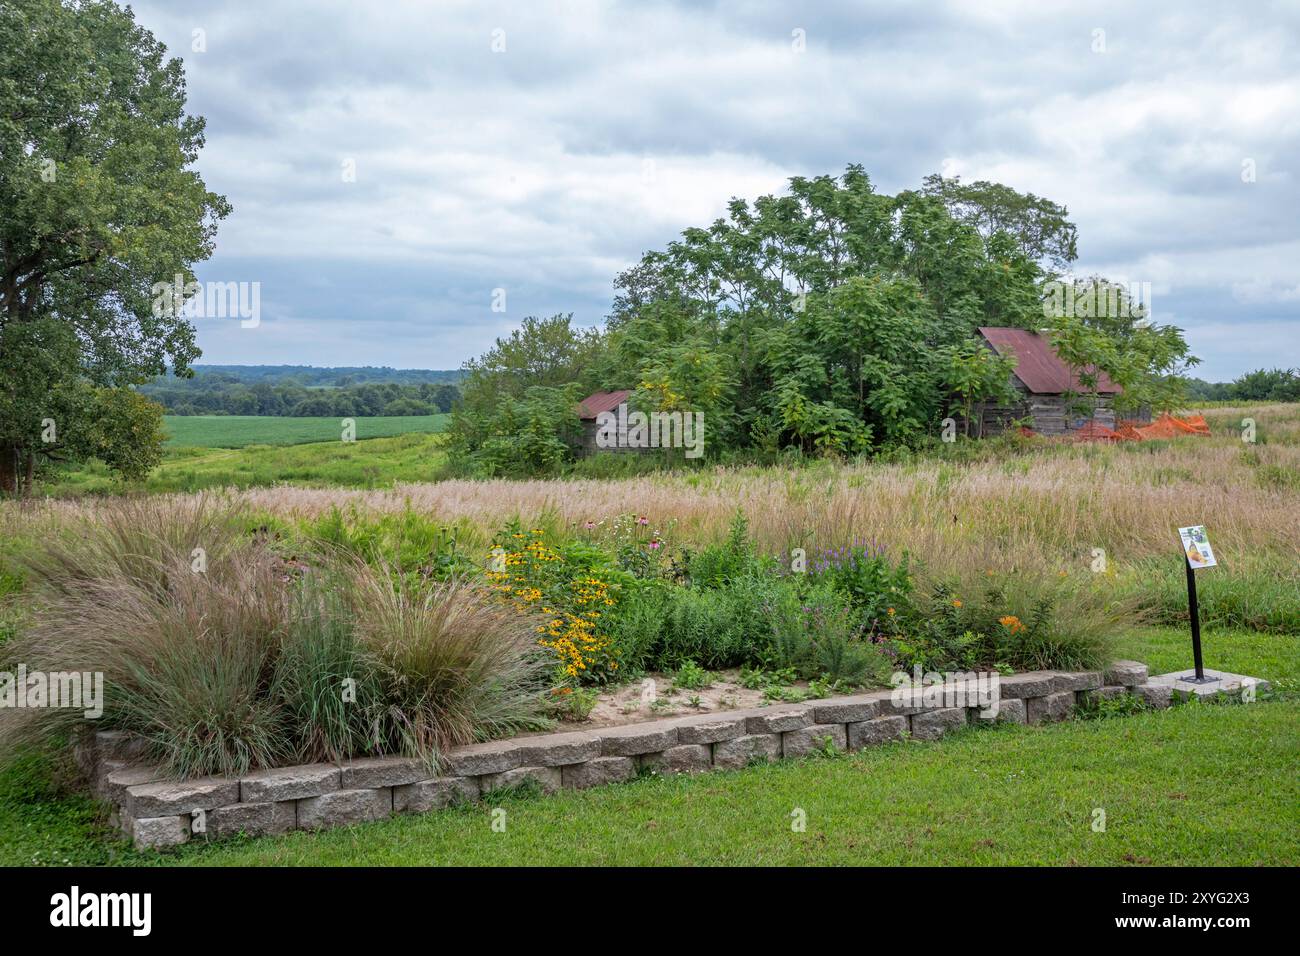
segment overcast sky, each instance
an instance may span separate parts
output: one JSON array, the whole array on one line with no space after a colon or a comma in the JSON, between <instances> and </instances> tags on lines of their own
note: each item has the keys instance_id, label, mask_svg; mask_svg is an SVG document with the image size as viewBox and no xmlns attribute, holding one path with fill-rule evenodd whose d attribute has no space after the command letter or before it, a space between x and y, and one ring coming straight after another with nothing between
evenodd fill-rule
<instances>
[{"instance_id":1,"label":"overcast sky","mask_svg":"<svg viewBox=\"0 0 1300 956\"><path fill-rule=\"evenodd\" d=\"M791 175L834 173L860 162L885 193L916 186L931 171L996 181L1064 203L1079 228L1079 271L1150 284L1155 319L1185 328L1205 378L1222 381L1259 366L1300 365L1300 4L1101 3L979 2L969 4L480 2L153 1L134 4L138 19L185 61L193 111L207 118L207 143L198 170L235 208L219 231L216 255L197 270L203 280L261 282L261 323L254 329L228 319L198 320L203 362L455 368L528 316L572 311L580 324L597 325L609 309L614 274L691 225L706 225L729 199L779 191ZM505 289L505 313L491 310L495 289Z\"/></svg>"}]
</instances>

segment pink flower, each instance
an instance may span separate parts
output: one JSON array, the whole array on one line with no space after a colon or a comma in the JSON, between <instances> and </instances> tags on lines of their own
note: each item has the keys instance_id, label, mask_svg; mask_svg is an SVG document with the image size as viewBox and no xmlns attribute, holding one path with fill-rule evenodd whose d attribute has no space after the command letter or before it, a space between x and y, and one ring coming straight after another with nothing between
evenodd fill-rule
<instances>
[{"instance_id":1,"label":"pink flower","mask_svg":"<svg viewBox=\"0 0 1300 956\"><path fill-rule=\"evenodd\" d=\"M651 541L649 546L651 550L657 550L660 546L661 542L656 539Z\"/></svg>"},{"instance_id":2,"label":"pink flower","mask_svg":"<svg viewBox=\"0 0 1300 956\"><path fill-rule=\"evenodd\" d=\"M589 520L584 524L585 530L593 530L595 526L595 522Z\"/></svg>"},{"instance_id":3,"label":"pink flower","mask_svg":"<svg viewBox=\"0 0 1300 956\"><path fill-rule=\"evenodd\" d=\"M648 525L648 518L645 516L640 516L637 520L638 524L643 526Z\"/></svg>"}]
</instances>

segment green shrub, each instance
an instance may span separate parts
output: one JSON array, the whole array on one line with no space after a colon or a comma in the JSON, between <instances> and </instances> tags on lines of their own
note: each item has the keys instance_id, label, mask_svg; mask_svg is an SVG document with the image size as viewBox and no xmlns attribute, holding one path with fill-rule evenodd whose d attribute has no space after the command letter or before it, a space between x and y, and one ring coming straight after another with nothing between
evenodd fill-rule
<instances>
[{"instance_id":1,"label":"green shrub","mask_svg":"<svg viewBox=\"0 0 1300 956\"><path fill-rule=\"evenodd\" d=\"M689 690L697 690L711 686L714 680L714 675L697 664L692 660L685 660L674 676L673 682L676 687Z\"/></svg>"},{"instance_id":2,"label":"green shrub","mask_svg":"<svg viewBox=\"0 0 1300 956\"><path fill-rule=\"evenodd\" d=\"M346 510L334 507L320 517L304 522L301 530L309 547L317 553L327 554L341 552L357 556L371 563L383 563L421 577L445 580L453 575L470 571L475 566L472 558L461 550L458 543L463 530L441 524L408 507L399 512L365 515L353 507Z\"/></svg>"},{"instance_id":3,"label":"green shrub","mask_svg":"<svg viewBox=\"0 0 1300 956\"><path fill-rule=\"evenodd\" d=\"M826 549L809 558L808 578L815 587L828 587L841 596L853 610L855 617L864 630L872 634L891 634L895 632L899 609L906 607L911 599L912 581L908 558L904 554L897 563L892 562L883 550L873 545Z\"/></svg>"},{"instance_id":4,"label":"green shrub","mask_svg":"<svg viewBox=\"0 0 1300 956\"><path fill-rule=\"evenodd\" d=\"M377 669L356 640L353 617L345 599L346 583L334 580L326 587L317 575L307 578L296 596L295 613L282 644L277 666L278 689L283 701L287 725L296 729L297 760L340 760L348 756L381 752L385 742L382 729L386 720L383 693Z\"/></svg>"},{"instance_id":5,"label":"green shrub","mask_svg":"<svg viewBox=\"0 0 1300 956\"><path fill-rule=\"evenodd\" d=\"M817 678L829 684L857 685L884 679L889 661L882 648L866 639L864 628L858 625L852 608L834 591L827 590L809 595L801 601L787 598L774 606L771 625L771 640L765 656L774 669L791 671L805 678Z\"/></svg>"},{"instance_id":6,"label":"green shrub","mask_svg":"<svg viewBox=\"0 0 1300 956\"><path fill-rule=\"evenodd\" d=\"M1116 630L1139 621L1133 602L1114 597L1091 577L1047 576L1024 568L1003 574L990 569L964 568L944 576L926 576L927 598L913 602L904 621L899 623L899 635L888 642L904 670L917 666L927 670L1011 667L1017 669L1093 669L1106 663Z\"/></svg>"},{"instance_id":7,"label":"green shrub","mask_svg":"<svg viewBox=\"0 0 1300 956\"><path fill-rule=\"evenodd\" d=\"M697 588L721 588L745 578L753 578L772 571L772 563L757 556L749 535L748 522L743 512L738 510L733 518L727 538L721 543L709 546L687 556L685 562L690 585Z\"/></svg>"}]
</instances>

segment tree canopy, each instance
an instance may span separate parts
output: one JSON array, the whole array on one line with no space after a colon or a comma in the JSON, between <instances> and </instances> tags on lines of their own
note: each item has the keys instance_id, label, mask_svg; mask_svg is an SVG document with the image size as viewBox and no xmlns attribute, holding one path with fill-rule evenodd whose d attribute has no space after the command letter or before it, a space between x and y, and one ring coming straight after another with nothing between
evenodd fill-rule
<instances>
[{"instance_id":1,"label":"tree canopy","mask_svg":"<svg viewBox=\"0 0 1300 956\"><path fill-rule=\"evenodd\" d=\"M578 397L597 389L630 389L634 406L646 411L704 412L711 448L745 452L796 449L809 454L857 454L926 440L949 415L969 420L977 404L1009 400L1011 361L997 356L978 338L978 326L995 325L1048 331L1064 345L1075 344L1079 363L1108 372L1140 404L1177 402L1179 374L1191 360L1179 330L1152 325L1140 309L1054 316L1044 309L1045 288L1076 258L1077 232L1062 205L994 183L927 177L921 189L889 195L878 192L863 167L851 164L841 176L794 177L785 194L730 200L726 215L648 254L616 278L616 297L603 331L574 331L567 317L561 327L532 320L469 368L462 411L453 430L470 461L482 460L495 414L524 400L528 385L547 388L546 407L566 415L559 392L570 386ZM547 327L560 346L540 333Z\"/></svg>"},{"instance_id":2,"label":"tree canopy","mask_svg":"<svg viewBox=\"0 0 1300 956\"><path fill-rule=\"evenodd\" d=\"M28 481L38 457L81 457L97 448L111 465L128 474L147 468L158 452L157 407L117 392L171 369L181 375L198 354L192 325L181 315L153 309L155 284L178 275L191 282L193 265L211 255L217 224L230 211L226 199L208 190L193 167L203 143L203 119L185 113L185 80L180 59L167 59L165 47L135 22L130 11L104 0L9 0L0 7L0 300L0 490L12 490ZM106 424L98 416L111 413L143 417ZM31 365L33 351L41 351L41 362Z\"/></svg>"}]
</instances>

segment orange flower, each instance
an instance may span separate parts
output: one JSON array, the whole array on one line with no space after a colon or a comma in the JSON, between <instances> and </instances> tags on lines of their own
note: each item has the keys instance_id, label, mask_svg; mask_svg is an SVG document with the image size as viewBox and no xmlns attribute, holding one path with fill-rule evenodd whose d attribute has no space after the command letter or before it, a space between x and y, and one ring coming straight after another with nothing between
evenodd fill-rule
<instances>
[{"instance_id":1,"label":"orange flower","mask_svg":"<svg viewBox=\"0 0 1300 956\"><path fill-rule=\"evenodd\" d=\"M1024 629L1022 622L1015 615L1008 615L999 619L999 623L1008 629L1012 633L1016 633Z\"/></svg>"},{"instance_id":2,"label":"orange flower","mask_svg":"<svg viewBox=\"0 0 1300 956\"><path fill-rule=\"evenodd\" d=\"M955 608L962 608L962 603L960 599L954 599L952 602L952 606Z\"/></svg>"}]
</instances>

